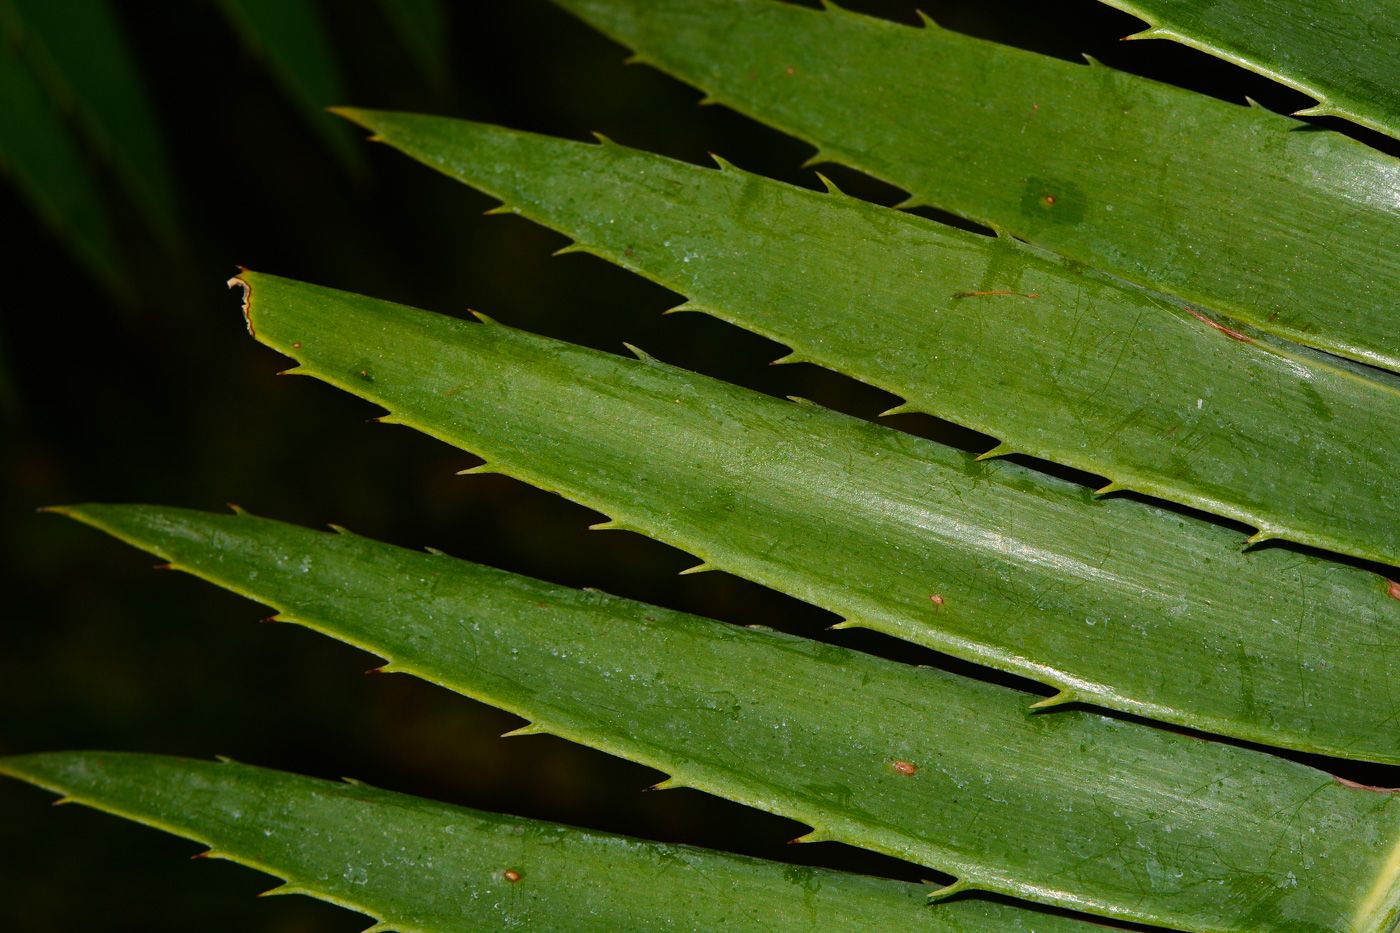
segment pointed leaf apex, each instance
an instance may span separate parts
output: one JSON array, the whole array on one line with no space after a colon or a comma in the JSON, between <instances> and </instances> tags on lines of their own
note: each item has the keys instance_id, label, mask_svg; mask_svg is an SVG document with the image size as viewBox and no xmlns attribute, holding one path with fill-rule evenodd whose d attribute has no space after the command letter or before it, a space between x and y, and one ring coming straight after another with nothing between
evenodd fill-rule
<instances>
[{"instance_id":1,"label":"pointed leaf apex","mask_svg":"<svg viewBox=\"0 0 1400 933\"><path fill-rule=\"evenodd\" d=\"M659 362L654 357L632 344L624 341L623 346L627 348L638 360L650 363Z\"/></svg>"},{"instance_id":2,"label":"pointed leaf apex","mask_svg":"<svg viewBox=\"0 0 1400 933\"><path fill-rule=\"evenodd\" d=\"M840 190L827 176L817 171L816 175L823 184L829 194L845 197L845 193Z\"/></svg>"},{"instance_id":3,"label":"pointed leaf apex","mask_svg":"<svg viewBox=\"0 0 1400 933\"><path fill-rule=\"evenodd\" d=\"M455 474L460 476L467 475L477 475L497 473L503 472L498 467L488 462L474 467L459 471Z\"/></svg>"},{"instance_id":4,"label":"pointed leaf apex","mask_svg":"<svg viewBox=\"0 0 1400 933\"><path fill-rule=\"evenodd\" d=\"M643 788L643 792L649 792L686 788L690 786L683 782L673 775L662 781L650 786Z\"/></svg>"},{"instance_id":5,"label":"pointed leaf apex","mask_svg":"<svg viewBox=\"0 0 1400 933\"><path fill-rule=\"evenodd\" d=\"M249 512L236 504L231 502L227 502L226 505L235 515L242 516L250 516Z\"/></svg>"},{"instance_id":6,"label":"pointed leaf apex","mask_svg":"<svg viewBox=\"0 0 1400 933\"><path fill-rule=\"evenodd\" d=\"M1089 67L1102 67L1102 62L1091 55L1087 53L1081 53L1081 56Z\"/></svg>"},{"instance_id":7,"label":"pointed leaf apex","mask_svg":"<svg viewBox=\"0 0 1400 933\"><path fill-rule=\"evenodd\" d=\"M1283 539L1287 536L1283 530L1261 527L1255 533L1246 539L1245 546L1247 548L1270 540Z\"/></svg>"},{"instance_id":8,"label":"pointed leaf apex","mask_svg":"<svg viewBox=\"0 0 1400 933\"><path fill-rule=\"evenodd\" d=\"M785 365L802 362L809 362L808 358L802 355L797 351L793 351L785 355L770 362L770 365Z\"/></svg>"},{"instance_id":9,"label":"pointed leaf apex","mask_svg":"<svg viewBox=\"0 0 1400 933\"><path fill-rule=\"evenodd\" d=\"M673 307L663 312L663 315L686 312L705 312L705 308L688 301Z\"/></svg>"},{"instance_id":10,"label":"pointed leaf apex","mask_svg":"<svg viewBox=\"0 0 1400 933\"><path fill-rule=\"evenodd\" d=\"M1334 108L1324 102L1320 102L1312 106L1294 112L1290 115L1296 117L1321 116L1338 116L1343 115Z\"/></svg>"},{"instance_id":11,"label":"pointed leaf apex","mask_svg":"<svg viewBox=\"0 0 1400 933\"><path fill-rule=\"evenodd\" d=\"M515 737L543 734L549 734L548 730L535 722L531 722L520 727L502 734L500 738Z\"/></svg>"},{"instance_id":12,"label":"pointed leaf apex","mask_svg":"<svg viewBox=\"0 0 1400 933\"><path fill-rule=\"evenodd\" d=\"M909 401L905 401L879 413L876 417L883 417L901 414L911 413L915 413L920 410Z\"/></svg>"},{"instance_id":13,"label":"pointed leaf apex","mask_svg":"<svg viewBox=\"0 0 1400 933\"><path fill-rule=\"evenodd\" d=\"M976 461L983 461L998 458L1017 453L1018 451L1009 444L1002 442L990 450L976 457Z\"/></svg>"},{"instance_id":14,"label":"pointed leaf apex","mask_svg":"<svg viewBox=\"0 0 1400 933\"><path fill-rule=\"evenodd\" d=\"M500 322L484 313L470 308L468 312L478 319L481 323L485 324L498 325Z\"/></svg>"},{"instance_id":15,"label":"pointed leaf apex","mask_svg":"<svg viewBox=\"0 0 1400 933\"><path fill-rule=\"evenodd\" d=\"M1042 710L1054 708L1063 705L1080 701L1080 697L1074 689L1069 687L1063 687L1055 694L1031 704L1029 708L1035 710Z\"/></svg>"},{"instance_id":16,"label":"pointed leaf apex","mask_svg":"<svg viewBox=\"0 0 1400 933\"><path fill-rule=\"evenodd\" d=\"M817 165L834 161L829 157L825 151L818 149L815 153L800 165L800 169L809 169Z\"/></svg>"},{"instance_id":17,"label":"pointed leaf apex","mask_svg":"<svg viewBox=\"0 0 1400 933\"><path fill-rule=\"evenodd\" d=\"M591 133L597 140L600 145L604 147L622 148L618 144L608 137L601 133L593 130Z\"/></svg>"},{"instance_id":18,"label":"pointed leaf apex","mask_svg":"<svg viewBox=\"0 0 1400 933\"><path fill-rule=\"evenodd\" d=\"M929 903L941 901L972 887L971 881L961 878L948 885L939 887L927 895ZM932 885L929 881L924 883Z\"/></svg>"},{"instance_id":19,"label":"pointed leaf apex","mask_svg":"<svg viewBox=\"0 0 1400 933\"><path fill-rule=\"evenodd\" d=\"M713 152L708 152L709 157L715 162L720 171L741 171L729 161Z\"/></svg>"},{"instance_id":20,"label":"pointed leaf apex","mask_svg":"<svg viewBox=\"0 0 1400 933\"><path fill-rule=\"evenodd\" d=\"M711 571L719 569L708 561L703 561L694 566L679 572L679 576Z\"/></svg>"},{"instance_id":21,"label":"pointed leaf apex","mask_svg":"<svg viewBox=\"0 0 1400 933\"><path fill-rule=\"evenodd\" d=\"M1117 481L1110 481L1108 484L1094 491L1095 496L1103 496L1122 491L1130 490L1128 486Z\"/></svg>"}]
</instances>

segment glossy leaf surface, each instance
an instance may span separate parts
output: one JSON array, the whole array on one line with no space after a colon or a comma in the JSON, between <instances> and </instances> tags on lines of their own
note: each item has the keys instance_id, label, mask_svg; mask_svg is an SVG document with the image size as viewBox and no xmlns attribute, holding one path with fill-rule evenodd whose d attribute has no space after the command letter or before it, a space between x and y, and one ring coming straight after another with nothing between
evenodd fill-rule
<instances>
[{"instance_id":1,"label":"glossy leaf surface","mask_svg":"<svg viewBox=\"0 0 1400 933\"><path fill-rule=\"evenodd\" d=\"M969 901L928 908L925 886L763 861L679 845L667 845L457 807L357 784L333 782L238 764L105 752L69 752L0 758L0 772L62 794L69 799L209 845L210 854L285 879L277 894L303 893L377 918L376 930L449 933L521 928L548 933L649 933L661 929L747 933L756 929L787 933L837 930L924 931L928 933L1075 933L1095 928L1078 921L1008 906Z\"/></svg>"},{"instance_id":2,"label":"glossy leaf surface","mask_svg":"<svg viewBox=\"0 0 1400 933\"><path fill-rule=\"evenodd\" d=\"M1151 28L1133 37L1171 39L1266 76L1314 97L1319 103L1304 113L1342 117L1400 139L1400 4L1393 0L1298 2L1294 0L1102 0L1109 5L1145 20Z\"/></svg>"},{"instance_id":3,"label":"glossy leaf surface","mask_svg":"<svg viewBox=\"0 0 1400 933\"><path fill-rule=\"evenodd\" d=\"M1241 554L1237 536L1225 529L1130 500L1094 498L1086 489L1004 461L977 462L969 454L820 408L782 401L654 362L628 360L495 325L480 325L262 274L247 273L249 323L257 338L304 364L295 372L315 376L389 409L389 417L484 456L487 466L606 513L616 527L639 531L700 556L707 563L830 610L857 624L1059 687L1062 701L1077 699L1265 743L1400 764L1400 737L1392 706L1400 659L1383 633L1400 621L1400 589L1367 572L1281 549Z\"/></svg>"},{"instance_id":4,"label":"glossy leaf surface","mask_svg":"<svg viewBox=\"0 0 1400 933\"><path fill-rule=\"evenodd\" d=\"M280 616L385 656L388 670L406 671L529 718L528 731L551 732L646 764L672 775L669 785L694 787L804 821L816 829L810 839L836 839L955 873L958 885L1189 930L1385 930L1395 909L1395 847L1400 841L1400 804L1394 796L1344 786L1326 774L1266 755L1077 710L1037 715L1018 691L771 632L748 630L592 592L570 590L449 558L241 515L221 516L157 507L87 505L64 511L161 556L181 568L277 608Z\"/></svg>"},{"instance_id":5,"label":"glossy leaf surface","mask_svg":"<svg viewBox=\"0 0 1400 933\"><path fill-rule=\"evenodd\" d=\"M1261 530L1257 538L1283 538L1400 565L1400 504L1391 493L1400 462L1400 379L1355 368L1299 347L1231 330L1192 309L1005 237L988 238L848 197L817 193L735 170L709 170L609 143L595 146L468 122L403 114L342 111L413 157L504 200L504 209L539 221L577 240L574 248L596 253L687 296L689 304L793 347L793 359L813 361L905 397L902 409L931 413L1000 438L1000 453L1025 452L1108 477L1116 488L1143 492L1244 521Z\"/></svg>"},{"instance_id":6,"label":"glossy leaf surface","mask_svg":"<svg viewBox=\"0 0 1400 933\"><path fill-rule=\"evenodd\" d=\"M1264 110L1230 103L1098 65L1077 64L957 34L933 25L918 29L834 9L824 12L770 0L556 0L661 70L706 91L707 97L809 142L823 159L859 169L910 191L912 201L1007 229L1020 238L1148 287L1172 293L1290 339L1369 363L1400 368L1400 163L1356 141Z\"/></svg>"}]
</instances>

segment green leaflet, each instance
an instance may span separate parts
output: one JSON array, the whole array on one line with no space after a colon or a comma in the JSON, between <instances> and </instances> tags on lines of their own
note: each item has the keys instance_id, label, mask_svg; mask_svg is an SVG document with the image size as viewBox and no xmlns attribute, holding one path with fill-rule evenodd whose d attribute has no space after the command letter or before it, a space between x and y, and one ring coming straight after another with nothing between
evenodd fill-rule
<instances>
[{"instance_id":1,"label":"green leaflet","mask_svg":"<svg viewBox=\"0 0 1400 933\"><path fill-rule=\"evenodd\" d=\"M176 200L172 183L173 173L164 152L158 124L125 37L106 0L2 0L0 14L10 16L28 56L57 99L73 109L98 151L109 159L118 178L151 227L169 243L177 240Z\"/></svg>"},{"instance_id":2,"label":"green leaflet","mask_svg":"<svg viewBox=\"0 0 1400 933\"><path fill-rule=\"evenodd\" d=\"M1400 855L1400 800L1346 785L1320 772L1268 755L1081 711L1035 714L1018 691L782 634L749 630L592 592L570 590L461 561L243 515L223 516L159 507L85 505L63 511L170 560L178 567L280 609L280 616L386 657L387 669L408 672L529 718L525 732L549 732L648 764L672 775L666 786L690 786L801 820L816 828L812 836L864 846L951 872L965 886L1190 931L1385 931L1394 923Z\"/></svg>"},{"instance_id":3,"label":"green leaflet","mask_svg":"<svg viewBox=\"0 0 1400 933\"><path fill-rule=\"evenodd\" d=\"M556 0L667 73L706 90L708 97L817 146L817 158L856 167L911 192L911 203L928 204L1008 230L1023 239L1149 287L1174 293L1299 342L1374 364L1400 368L1400 163L1353 140L1256 108L1238 106L1094 64L1091 68L935 28L918 29L834 9L826 13L768 0Z\"/></svg>"},{"instance_id":4,"label":"green leaflet","mask_svg":"<svg viewBox=\"0 0 1400 933\"><path fill-rule=\"evenodd\" d=\"M451 806L354 783L329 782L235 763L212 763L150 755L94 752L68 752L0 758L0 772L42 786L78 802L207 844L210 857L223 858L287 880L275 894L302 893L372 916L380 922L371 930L440 933L520 928L542 933L653 933L656 929L789 933L835 930L920 931L927 933L1073 933L1095 929L1084 922L1008 906L972 901L926 908L925 886L776 863L684 846L661 844Z\"/></svg>"},{"instance_id":5,"label":"green leaflet","mask_svg":"<svg viewBox=\"0 0 1400 933\"><path fill-rule=\"evenodd\" d=\"M362 164L359 154L347 136L324 115L323 109L344 100L340 76L329 38L313 0L218 0L219 5L249 48L264 56L270 68L316 132L349 168L358 169Z\"/></svg>"},{"instance_id":6,"label":"green leaflet","mask_svg":"<svg viewBox=\"0 0 1400 933\"><path fill-rule=\"evenodd\" d=\"M248 322L257 339L303 363L299 369L389 409L389 418L484 456L487 470L505 473L606 513L613 527L639 531L700 556L705 564L765 584L867 627L1059 687L1058 701L1082 700L1256 742L1400 764L1400 734L1393 703L1400 659L1387 633L1400 621L1400 587L1364 571L1278 548L1243 555L1229 530L1130 500L1094 498L1088 490L1003 461L975 462L971 455L814 406L782 401L651 361L630 361L493 324L485 326L261 274L249 273L234 281L249 288Z\"/></svg>"},{"instance_id":7,"label":"green leaflet","mask_svg":"<svg viewBox=\"0 0 1400 933\"><path fill-rule=\"evenodd\" d=\"M1145 20L1151 28L1130 38L1168 38L1266 76L1316 98L1319 104L1300 113L1343 117L1381 133L1400 139L1400 3L1390 0L1312 2L1304 4L1289 0L1102 0L1109 5Z\"/></svg>"},{"instance_id":8,"label":"green leaflet","mask_svg":"<svg viewBox=\"0 0 1400 933\"><path fill-rule=\"evenodd\" d=\"M1255 539L1281 538L1400 565L1400 508L1391 485L1400 463L1400 380L1258 335L1252 339L1152 293L1003 236L990 239L856 199L789 186L726 166L717 172L609 143L594 146L445 118L339 110L422 162L504 200L504 207L574 237L575 247L618 263L687 296L688 305L792 346L791 360L810 360L905 397L901 410L929 412L1001 438L997 453L1024 452L1110 477L1114 489L1136 490L1244 521L1260 529Z\"/></svg>"},{"instance_id":9,"label":"green leaflet","mask_svg":"<svg viewBox=\"0 0 1400 933\"><path fill-rule=\"evenodd\" d=\"M128 294L127 282L120 269L116 245L109 228L101 198L74 136L56 114L44 90L26 62L0 36L0 165L41 219L67 240L76 255L109 290L122 297Z\"/></svg>"}]
</instances>

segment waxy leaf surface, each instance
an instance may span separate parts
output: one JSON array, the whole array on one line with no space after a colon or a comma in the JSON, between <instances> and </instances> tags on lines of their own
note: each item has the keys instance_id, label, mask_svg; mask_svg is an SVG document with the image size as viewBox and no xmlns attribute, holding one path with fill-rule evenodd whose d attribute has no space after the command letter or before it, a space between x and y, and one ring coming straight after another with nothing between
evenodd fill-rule
<instances>
[{"instance_id":1,"label":"waxy leaf surface","mask_svg":"<svg viewBox=\"0 0 1400 933\"><path fill-rule=\"evenodd\" d=\"M408 672L527 717L530 732L550 732L669 772L669 786L691 786L804 821L816 829L809 839L834 839L896 855L957 875L956 891L969 887L1186 930L1385 930L1395 911L1400 804L1393 795L1343 785L1326 774L1264 754L1082 711L1031 712L1020 691L776 633L745 629L597 593L570 590L435 554L408 551L348 534L317 532L243 514L224 516L159 507L86 505L63 511L166 558L180 568L278 608L279 616L385 656L388 670Z\"/></svg>"},{"instance_id":2,"label":"waxy leaf surface","mask_svg":"<svg viewBox=\"0 0 1400 933\"><path fill-rule=\"evenodd\" d=\"M1318 103L1302 113L1340 117L1400 139L1400 4L1393 0L1310 0L1304 4L1293 0L1102 0L1109 5L1145 20L1151 28L1132 37L1171 39L1266 76L1314 97Z\"/></svg>"},{"instance_id":3,"label":"waxy leaf surface","mask_svg":"<svg viewBox=\"0 0 1400 933\"><path fill-rule=\"evenodd\" d=\"M1347 137L1254 107L1226 102L1098 65L1077 64L965 36L930 25L922 30L833 8L825 12L770 0L555 0L667 73L705 90L708 97L817 146L819 159L858 168L909 191L911 203L932 205L983 223L1000 225L1018 237L1145 286L1183 297L1290 339L1372 364L1400 368L1400 162Z\"/></svg>"},{"instance_id":4,"label":"waxy leaf surface","mask_svg":"<svg viewBox=\"0 0 1400 933\"><path fill-rule=\"evenodd\" d=\"M1118 488L1147 493L1250 523L1261 531L1255 539L1282 538L1400 565L1400 500L1392 494L1400 462L1400 380L1279 341L1240 333L1173 301L1006 237L988 238L845 196L797 188L733 169L711 170L612 144L590 145L462 121L402 114L347 111L384 141L505 201L503 207L573 236L577 249L592 251L688 296L687 304L790 345L794 360L810 360L896 393L908 401L898 410L929 412L998 437L998 453L1029 453L1105 476Z\"/></svg>"},{"instance_id":5,"label":"waxy leaf surface","mask_svg":"<svg viewBox=\"0 0 1400 933\"><path fill-rule=\"evenodd\" d=\"M1129 499L1095 499L1088 490L1002 460L978 463L969 454L820 408L779 400L651 361L628 360L493 324L481 325L263 274L247 273L235 281L250 289L246 311L255 337L304 364L296 372L317 377L389 409L389 417L484 456L487 470L505 473L606 513L615 527L642 532L702 557L705 567L726 570L830 610L848 621L1057 686L1060 701L1083 700L1252 741L1400 764L1400 737L1394 693L1400 662L1388 633L1400 619L1399 589L1368 572L1280 548L1242 554L1235 533Z\"/></svg>"},{"instance_id":6,"label":"waxy leaf surface","mask_svg":"<svg viewBox=\"0 0 1400 933\"><path fill-rule=\"evenodd\" d=\"M779 933L876 930L888 933L1091 933L1096 928L1084 922L1005 905L971 901L927 907L926 886L770 862L678 845L661 844L453 806L357 784L332 782L244 765L110 752L68 752L0 758L0 772L62 794L68 799L210 845L210 854L285 879L277 894L306 894L377 918L376 932L459 933L518 928L545 933L652 933L659 929L747 933L759 929Z\"/></svg>"}]
</instances>

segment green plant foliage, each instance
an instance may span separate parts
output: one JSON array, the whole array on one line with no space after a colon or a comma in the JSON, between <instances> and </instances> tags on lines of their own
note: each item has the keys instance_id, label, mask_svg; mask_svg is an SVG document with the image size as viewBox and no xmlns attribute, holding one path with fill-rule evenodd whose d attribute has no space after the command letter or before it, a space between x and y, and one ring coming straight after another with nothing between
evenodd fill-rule
<instances>
[{"instance_id":1,"label":"green plant foliage","mask_svg":"<svg viewBox=\"0 0 1400 933\"><path fill-rule=\"evenodd\" d=\"M121 297L129 294L102 202L74 135L55 113L44 90L35 75L10 44L0 41L0 161L10 178L41 219L69 242L74 252L105 286Z\"/></svg>"},{"instance_id":2,"label":"green plant foliage","mask_svg":"<svg viewBox=\"0 0 1400 933\"><path fill-rule=\"evenodd\" d=\"M1003 905L969 901L926 908L926 886L770 862L684 846L660 844L441 804L360 784L325 781L230 762L214 763L147 755L78 752L0 758L0 771L62 794L65 798L207 844L209 857L229 860L287 881L271 893L312 895L377 919L371 930L416 933L523 928L540 933L594 931L650 933L658 929L787 933L836 930L927 931L934 933L1076 933L1095 929L1081 921Z\"/></svg>"},{"instance_id":3,"label":"green plant foliage","mask_svg":"<svg viewBox=\"0 0 1400 933\"><path fill-rule=\"evenodd\" d=\"M1197 311L1003 236L991 239L839 194L807 191L734 169L709 170L605 142L595 146L456 120L392 113L342 111L397 149L503 200L503 209L539 221L575 239L572 249L593 252L687 296L686 309L705 311L791 346L789 361L811 361L869 382L908 400L896 410L929 412L1002 439L995 454L1028 453L1109 477L1112 490L1131 489L1234 518L1259 528L1254 540L1282 538L1400 565L1400 505L1386 495L1400 458L1400 431L1400 378L1363 372L1300 347L1225 328Z\"/></svg>"},{"instance_id":4,"label":"green plant foliage","mask_svg":"<svg viewBox=\"0 0 1400 933\"><path fill-rule=\"evenodd\" d=\"M249 48L266 59L268 66L303 113L314 130L349 168L360 170L362 159L349 137L324 114L324 109L344 99L342 80L329 37L313 0L218 0L219 5Z\"/></svg>"},{"instance_id":5,"label":"green plant foliage","mask_svg":"<svg viewBox=\"0 0 1400 933\"><path fill-rule=\"evenodd\" d=\"M1319 102L1302 114L1338 116L1400 139L1400 57L1395 53L1400 36L1400 6L1392 0L1359 3L1342 0L1303 4L1286 0L1102 0L1109 5L1145 20L1150 28L1132 37L1171 39L1249 69L1314 97Z\"/></svg>"},{"instance_id":6,"label":"green plant foliage","mask_svg":"<svg viewBox=\"0 0 1400 933\"><path fill-rule=\"evenodd\" d=\"M1174 734L1085 712L1033 713L1020 692L774 632L748 630L601 594L569 590L435 554L407 551L351 535L316 532L242 514L226 516L154 507L86 505L62 510L197 575L279 609L278 619L308 626L387 658L385 670L407 672L529 718L525 732L549 732L643 763L672 775L664 786L690 786L800 820L815 828L808 841L837 840L891 854L954 874L959 882L940 893L972 888L1186 930L1389 929L1400 897L1400 803L1270 755Z\"/></svg>"},{"instance_id":7,"label":"green plant foliage","mask_svg":"<svg viewBox=\"0 0 1400 933\"><path fill-rule=\"evenodd\" d=\"M16 31L24 52L50 90L51 97L73 111L98 152L110 160L119 181L152 228L168 242L177 239L177 211L171 170L162 144L157 122L126 39L106 0L4 0L0 14L9 20L7 27Z\"/></svg>"},{"instance_id":8,"label":"green plant foliage","mask_svg":"<svg viewBox=\"0 0 1400 933\"><path fill-rule=\"evenodd\" d=\"M946 209L1142 285L1182 296L1290 339L1373 364L1399 369L1400 257L1400 163L1355 141L1255 107L1239 106L1098 65L1080 65L936 28L913 28L829 7L828 13L770 0L555 0L638 54L635 58L704 90L708 101L726 105L814 145L817 161L839 162L891 182L911 193L909 203Z\"/></svg>"},{"instance_id":9,"label":"green plant foliage","mask_svg":"<svg viewBox=\"0 0 1400 933\"><path fill-rule=\"evenodd\" d=\"M1094 499L1088 490L1003 461L977 462L968 454L813 406L788 403L651 361L631 361L496 325L483 326L267 275L247 273L249 326L259 340L302 363L298 369L387 408L389 417L485 457L485 465L608 514L608 527L639 531L698 555L704 569L723 569L836 612L851 626L868 627L1059 687L1054 703L1080 700L1263 743L1400 763L1400 747L1389 701L1400 663L1388 639L1374 637L1400 619L1400 605L1386 581L1374 574L1288 551L1241 554L1236 536L1225 529L1130 500Z\"/></svg>"}]
</instances>

